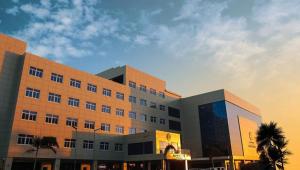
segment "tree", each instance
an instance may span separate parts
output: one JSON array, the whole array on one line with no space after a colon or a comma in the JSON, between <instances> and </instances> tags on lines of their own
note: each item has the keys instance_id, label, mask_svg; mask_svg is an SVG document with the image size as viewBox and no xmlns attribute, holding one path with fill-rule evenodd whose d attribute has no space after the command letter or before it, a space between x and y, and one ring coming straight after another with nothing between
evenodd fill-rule
<instances>
[{"instance_id":1,"label":"tree","mask_svg":"<svg viewBox=\"0 0 300 170\"><path fill-rule=\"evenodd\" d=\"M40 149L49 149L55 153L56 155L56 148L60 147L59 146L57 142L55 137L41 137L35 136L33 139L31 144L33 148L27 151L28 152L35 152L34 166L33 169L34 170L36 169L36 165L37 161L38 153Z\"/></svg>"},{"instance_id":2,"label":"tree","mask_svg":"<svg viewBox=\"0 0 300 170\"><path fill-rule=\"evenodd\" d=\"M276 125L278 124L274 122L270 122L269 124L265 123L261 124L257 133L257 137L256 139L258 146L257 145L257 150L260 155L260 162L264 168L264 169L268 169L273 170L277 168L284 170L284 164L287 163L287 156L291 154L287 149L287 146L288 142L285 138L285 137L281 128Z\"/></svg>"}]
</instances>

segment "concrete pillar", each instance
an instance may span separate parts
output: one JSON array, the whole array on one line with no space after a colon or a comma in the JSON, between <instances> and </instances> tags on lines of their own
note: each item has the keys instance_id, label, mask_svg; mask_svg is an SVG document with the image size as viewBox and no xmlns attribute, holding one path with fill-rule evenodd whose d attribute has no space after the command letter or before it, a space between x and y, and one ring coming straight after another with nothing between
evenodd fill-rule
<instances>
[{"instance_id":1,"label":"concrete pillar","mask_svg":"<svg viewBox=\"0 0 300 170\"><path fill-rule=\"evenodd\" d=\"M92 163L92 170L97 170L97 167L98 165L96 160L95 159Z\"/></svg>"},{"instance_id":2,"label":"concrete pillar","mask_svg":"<svg viewBox=\"0 0 300 170\"><path fill-rule=\"evenodd\" d=\"M12 165L13 161L13 158L6 158L4 164L4 170L11 170Z\"/></svg>"},{"instance_id":3,"label":"concrete pillar","mask_svg":"<svg viewBox=\"0 0 300 170\"><path fill-rule=\"evenodd\" d=\"M230 166L230 170L235 170L235 166L233 157L230 157L230 164L229 162Z\"/></svg>"},{"instance_id":4,"label":"concrete pillar","mask_svg":"<svg viewBox=\"0 0 300 170\"><path fill-rule=\"evenodd\" d=\"M161 166L162 168L160 169L165 170L166 170L167 166L166 165L166 160L163 159L161 162Z\"/></svg>"},{"instance_id":5,"label":"concrete pillar","mask_svg":"<svg viewBox=\"0 0 300 170\"><path fill-rule=\"evenodd\" d=\"M127 170L127 162L124 162L122 168L123 166L122 170Z\"/></svg>"},{"instance_id":6,"label":"concrete pillar","mask_svg":"<svg viewBox=\"0 0 300 170\"><path fill-rule=\"evenodd\" d=\"M188 170L188 160L185 160L185 170Z\"/></svg>"},{"instance_id":7,"label":"concrete pillar","mask_svg":"<svg viewBox=\"0 0 300 170\"><path fill-rule=\"evenodd\" d=\"M60 159L55 159L54 166L54 170L60 170Z\"/></svg>"},{"instance_id":8,"label":"concrete pillar","mask_svg":"<svg viewBox=\"0 0 300 170\"><path fill-rule=\"evenodd\" d=\"M147 170L151 170L151 161L148 161L147 168Z\"/></svg>"}]
</instances>

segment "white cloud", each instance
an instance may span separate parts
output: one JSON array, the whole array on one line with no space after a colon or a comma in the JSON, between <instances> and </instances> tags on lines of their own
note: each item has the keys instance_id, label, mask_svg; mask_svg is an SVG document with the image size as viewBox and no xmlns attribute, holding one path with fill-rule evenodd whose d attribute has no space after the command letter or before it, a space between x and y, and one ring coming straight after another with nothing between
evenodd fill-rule
<instances>
[{"instance_id":1,"label":"white cloud","mask_svg":"<svg viewBox=\"0 0 300 170\"><path fill-rule=\"evenodd\" d=\"M20 1L18 0L12 0L13 3L18 3Z\"/></svg>"},{"instance_id":2,"label":"white cloud","mask_svg":"<svg viewBox=\"0 0 300 170\"><path fill-rule=\"evenodd\" d=\"M8 14L15 15L13 16L17 15L17 14L19 11L18 7L16 6L13 7L6 10L7 15Z\"/></svg>"},{"instance_id":3,"label":"white cloud","mask_svg":"<svg viewBox=\"0 0 300 170\"><path fill-rule=\"evenodd\" d=\"M40 7L35 6L30 4L24 4L26 5L21 5L20 8L23 12L25 12L29 14L31 14L37 17L38 18L43 19L49 16L50 15L50 11L46 8L42 6Z\"/></svg>"},{"instance_id":4,"label":"white cloud","mask_svg":"<svg viewBox=\"0 0 300 170\"><path fill-rule=\"evenodd\" d=\"M141 45L145 45L149 44L149 41L147 37L143 35L137 35L134 40L135 43Z\"/></svg>"}]
</instances>

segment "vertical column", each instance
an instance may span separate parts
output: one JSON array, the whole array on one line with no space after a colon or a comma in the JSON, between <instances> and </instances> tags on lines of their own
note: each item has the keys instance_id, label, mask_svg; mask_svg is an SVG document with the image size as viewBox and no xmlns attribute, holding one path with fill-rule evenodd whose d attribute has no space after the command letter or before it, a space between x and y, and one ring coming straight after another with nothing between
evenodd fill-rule
<instances>
[{"instance_id":1,"label":"vertical column","mask_svg":"<svg viewBox=\"0 0 300 170\"><path fill-rule=\"evenodd\" d=\"M161 162L161 166L162 168L160 169L165 170L166 170L167 166L166 168L166 160L164 158Z\"/></svg>"},{"instance_id":2,"label":"vertical column","mask_svg":"<svg viewBox=\"0 0 300 170\"><path fill-rule=\"evenodd\" d=\"M185 160L185 170L188 170L188 160Z\"/></svg>"},{"instance_id":3,"label":"vertical column","mask_svg":"<svg viewBox=\"0 0 300 170\"><path fill-rule=\"evenodd\" d=\"M122 170L127 170L127 162L125 162L124 161Z\"/></svg>"},{"instance_id":4,"label":"vertical column","mask_svg":"<svg viewBox=\"0 0 300 170\"><path fill-rule=\"evenodd\" d=\"M235 170L235 166L233 157L231 155L229 165L230 166L230 170Z\"/></svg>"},{"instance_id":5,"label":"vertical column","mask_svg":"<svg viewBox=\"0 0 300 170\"><path fill-rule=\"evenodd\" d=\"M93 160L92 165L92 170L97 170L97 160Z\"/></svg>"},{"instance_id":6,"label":"vertical column","mask_svg":"<svg viewBox=\"0 0 300 170\"><path fill-rule=\"evenodd\" d=\"M11 170L12 165L13 161L13 158L6 158L4 164L4 170Z\"/></svg>"},{"instance_id":7,"label":"vertical column","mask_svg":"<svg viewBox=\"0 0 300 170\"><path fill-rule=\"evenodd\" d=\"M54 166L54 170L60 170L60 159L55 159Z\"/></svg>"},{"instance_id":8,"label":"vertical column","mask_svg":"<svg viewBox=\"0 0 300 170\"><path fill-rule=\"evenodd\" d=\"M148 161L147 168L149 170L151 170L151 161Z\"/></svg>"}]
</instances>

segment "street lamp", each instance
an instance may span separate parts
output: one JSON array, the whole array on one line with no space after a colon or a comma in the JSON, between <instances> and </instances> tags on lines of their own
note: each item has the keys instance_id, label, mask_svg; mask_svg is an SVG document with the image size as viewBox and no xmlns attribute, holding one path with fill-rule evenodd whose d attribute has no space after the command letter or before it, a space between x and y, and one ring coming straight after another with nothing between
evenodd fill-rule
<instances>
[{"instance_id":1,"label":"street lamp","mask_svg":"<svg viewBox=\"0 0 300 170\"><path fill-rule=\"evenodd\" d=\"M95 154L96 148L95 150L96 146L96 131L101 130L101 126L100 128L94 129L94 133L93 140L94 144L93 151L93 169L96 170L97 162L96 164Z\"/></svg>"},{"instance_id":2,"label":"street lamp","mask_svg":"<svg viewBox=\"0 0 300 170\"><path fill-rule=\"evenodd\" d=\"M77 152L76 151L77 145L76 147L77 135L77 126L73 125L71 126L74 130L75 128L75 149L74 147L75 156L73 157L75 157L74 161L74 165L73 169L76 170L76 163L77 159L76 161L77 157Z\"/></svg>"}]
</instances>

